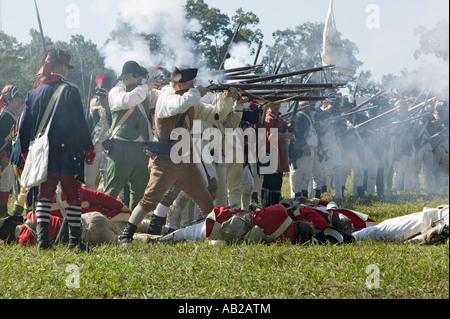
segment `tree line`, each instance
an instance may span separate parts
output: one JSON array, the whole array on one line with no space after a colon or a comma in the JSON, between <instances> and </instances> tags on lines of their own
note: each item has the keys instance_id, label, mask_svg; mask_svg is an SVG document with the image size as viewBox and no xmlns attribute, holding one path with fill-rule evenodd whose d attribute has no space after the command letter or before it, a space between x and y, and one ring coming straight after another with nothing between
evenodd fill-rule
<instances>
[{"instance_id":1,"label":"tree line","mask_svg":"<svg viewBox=\"0 0 450 319\"><path fill-rule=\"evenodd\" d=\"M217 70L226 55L230 43L233 38L235 43L242 42L248 45L252 57L257 56L259 44L264 43L264 36L259 28L260 19L253 13L237 9L231 18L218 9L210 7L202 0L185 0L186 19L196 19L201 25L201 30L197 32L186 32L185 36L195 43L194 52L201 63L211 70ZM265 55L259 58L257 63L261 65L259 72L267 74L288 72L321 66L322 39L324 22L305 22L295 27L276 31L271 34L273 45L265 45ZM31 41L25 44L19 43L15 37L0 31L0 87L10 84L17 85L21 93L32 89L36 74L42 63L43 53L41 35L35 28L30 30ZM105 85L112 85L116 78L115 72L105 66L105 60L100 47L82 35L73 35L69 41L55 41L45 36L46 47L58 46L69 50L73 55L74 69L69 73L68 80L78 86L83 96L88 96L95 86L95 76L104 73L109 80ZM365 97L375 94L384 88L393 87L404 77L419 71L402 70L400 75L386 74L379 83L373 80L371 71L362 69L364 62L354 59L354 66L357 72L352 78L335 72L332 76L334 82L347 82L350 93L357 87L356 96ZM434 29L428 30L419 26L415 31L421 46L413 53L416 58L425 55L434 55L441 61L448 62L448 21L439 21ZM157 34L145 34L150 53L159 52L164 49ZM346 53L354 57L359 51L357 44L347 39L342 39ZM416 84L402 89L404 94L414 95L423 90L423 83L417 82ZM125 22L119 30L112 30L108 41L119 36L120 32L128 28ZM317 82L324 79L313 78L310 82ZM235 30L239 25L239 33L234 37Z\"/></svg>"}]
</instances>

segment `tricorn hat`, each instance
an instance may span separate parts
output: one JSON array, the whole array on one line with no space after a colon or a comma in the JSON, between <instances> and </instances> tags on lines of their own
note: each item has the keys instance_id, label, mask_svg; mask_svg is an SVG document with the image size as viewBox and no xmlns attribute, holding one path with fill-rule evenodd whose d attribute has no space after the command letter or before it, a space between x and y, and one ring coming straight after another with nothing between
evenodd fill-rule
<instances>
[{"instance_id":1,"label":"tricorn hat","mask_svg":"<svg viewBox=\"0 0 450 319\"><path fill-rule=\"evenodd\" d=\"M175 67L171 75L171 81L177 83L184 83L195 79L197 75L198 70L197 68L193 68Z\"/></svg>"},{"instance_id":2,"label":"tricorn hat","mask_svg":"<svg viewBox=\"0 0 450 319\"><path fill-rule=\"evenodd\" d=\"M149 73L146 69L141 67L137 62L133 61L128 61L124 63L122 70L122 74L117 78L121 80L126 79L132 77L137 77L141 76L144 77Z\"/></svg>"}]
</instances>

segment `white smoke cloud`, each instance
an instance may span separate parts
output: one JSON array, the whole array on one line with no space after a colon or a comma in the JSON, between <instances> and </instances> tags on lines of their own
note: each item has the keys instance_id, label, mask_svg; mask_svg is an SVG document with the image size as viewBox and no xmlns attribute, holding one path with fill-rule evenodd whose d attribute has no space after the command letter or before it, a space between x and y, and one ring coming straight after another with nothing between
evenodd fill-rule
<instances>
[{"instance_id":1,"label":"white smoke cloud","mask_svg":"<svg viewBox=\"0 0 450 319\"><path fill-rule=\"evenodd\" d=\"M202 27L197 20L187 20L183 0L162 1L158 0L94 0L93 9L106 21L106 26L113 30L117 30L121 22L126 22L132 27L131 34L127 34L126 43L115 41L109 41L102 49L105 59L105 65L120 74L123 63L129 60L134 60L147 67L152 67L158 65L171 69L175 66L194 66L197 60L192 51L194 43L184 37L186 32L198 32ZM147 43L141 34L157 34L160 38L161 44L169 54L151 54Z\"/></svg>"},{"instance_id":2,"label":"white smoke cloud","mask_svg":"<svg viewBox=\"0 0 450 319\"><path fill-rule=\"evenodd\" d=\"M439 63L430 63L421 65L421 67L406 74L398 77L393 85L397 89L401 92L413 90L420 90L425 89L428 93L429 89L431 95L442 96L448 96L449 92L449 65L448 61L439 61Z\"/></svg>"},{"instance_id":3,"label":"white smoke cloud","mask_svg":"<svg viewBox=\"0 0 450 319\"><path fill-rule=\"evenodd\" d=\"M246 42L237 42L239 43L234 43L231 47L229 52L230 56L225 62L224 67L226 69L228 69L240 67L247 65L249 63L249 59L251 55L251 49L248 43Z\"/></svg>"}]
</instances>

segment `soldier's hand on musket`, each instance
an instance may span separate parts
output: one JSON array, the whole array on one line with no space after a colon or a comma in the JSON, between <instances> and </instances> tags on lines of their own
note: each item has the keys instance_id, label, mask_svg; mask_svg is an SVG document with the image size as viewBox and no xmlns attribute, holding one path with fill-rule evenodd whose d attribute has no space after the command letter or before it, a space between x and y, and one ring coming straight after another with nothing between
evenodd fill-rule
<instances>
[{"instance_id":1,"label":"soldier's hand on musket","mask_svg":"<svg viewBox=\"0 0 450 319\"><path fill-rule=\"evenodd\" d=\"M242 95L238 95L238 98L237 103L242 104L249 103L250 101L249 97Z\"/></svg>"},{"instance_id":2,"label":"soldier's hand on musket","mask_svg":"<svg viewBox=\"0 0 450 319\"><path fill-rule=\"evenodd\" d=\"M146 86L147 85L149 90L157 89L160 85L160 83L154 82L146 82Z\"/></svg>"},{"instance_id":3,"label":"soldier's hand on musket","mask_svg":"<svg viewBox=\"0 0 450 319\"><path fill-rule=\"evenodd\" d=\"M225 92L225 96L227 97L231 97L236 100L238 96L238 91L237 89L233 87L229 87Z\"/></svg>"},{"instance_id":4,"label":"soldier's hand on musket","mask_svg":"<svg viewBox=\"0 0 450 319\"><path fill-rule=\"evenodd\" d=\"M200 85L199 84L196 88L200 93L201 97L205 96L208 92L212 92L211 90Z\"/></svg>"},{"instance_id":5,"label":"soldier's hand on musket","mask_svg":"<svg viewBox=\"0 0 450 319\"><path fill-rule=\"evenodd\" d=\"M437 230L438 226L436 226L428 231L426 235L425 240L426 243L431 245L433 244L437 244L442 242L445 241L445 237L442 236L438 234Z\"/></svg>"}]
</instances>

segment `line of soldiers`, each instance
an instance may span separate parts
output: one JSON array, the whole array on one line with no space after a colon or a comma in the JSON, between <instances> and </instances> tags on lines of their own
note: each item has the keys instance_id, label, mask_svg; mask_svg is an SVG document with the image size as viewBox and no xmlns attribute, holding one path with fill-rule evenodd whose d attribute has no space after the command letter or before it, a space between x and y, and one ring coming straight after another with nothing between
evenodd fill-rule
<instances>
[{"instance_id":1,"label":"line of soldiers","mask_svg":"<svg viewBox=\"0 0 450 319\"><path fill-rule=\"evenodd\" d=\"M448 169L449 165L448 148L448 100L430 99L424 102L398 95L392 98L382 95L373 100L370 105L358 112L351 112L357 105L352 95L341 96L333 92L315 109L305 101L304 110L298 114L299 119L296 128L296 138L291 156L291 168L290 177L292 196L307 196L320 198L322 191L334 190L334 199L342 199L347 179L351 175L352 185L351 196L358 197L382 196L388 191L409 191L423 189L431 193L448 191ZM425 179L422 185L421 179L422 173Z\"/></svg>"},{"instance_id":2,"label":"line of soldiers","mask_svg":"<svg viewBox=\"0 0 450 319\"><path fill-rule=\"evenodd\" d=\"M149 71L132 60L123 65L118 84L110 90L99 87L90 107L97 117L92 126L92 144L87 151L106 161L103 177L106 194L116 197L128 186L132 213L120 239L124 244L131 241L137 227L148 214L153 215L147 233L159 235L165 230L172 231L204 217L216 206L232 206L248 209L261 199L263 208L273 205L281 200L279 175L272 181L259 173L258 163L209 163L182 165L170 162L168 155L142 151L142 142L148 140L170 141L172 129L179 127L192 129L192 121L197 118L203 121L204 128L213 127L223 132L227 129L255 127L264 123L271 109L266 112L255 104L239 98L235 90L230 89L223 93L212 93L200 86L194 87L197 69L175 68L170 77L171 84L159 89L157 83L145 82ZM448 187L448 101L435 101L418 108L416 102L402 97L388 98L380 95L365 112L342 116L357 106L351 95L343 97L332 91L316 109L311 102L301 103L301 110L290 124L276 112L272 116L278 127L290 128L291 132L283 132L283 142L279 152L288 154L290 165L291 197L320 198L322 192L334 190L336 200L343 197L346 179L353 175L352 196L380 196L395 183L395 189L407 191L419 186L419 172L423 171L426 190L433 191ZM84 166L87 188L97 189L101 164ZM105 118L111 113L111 122Z\"/></svg>"}]
</instances>

